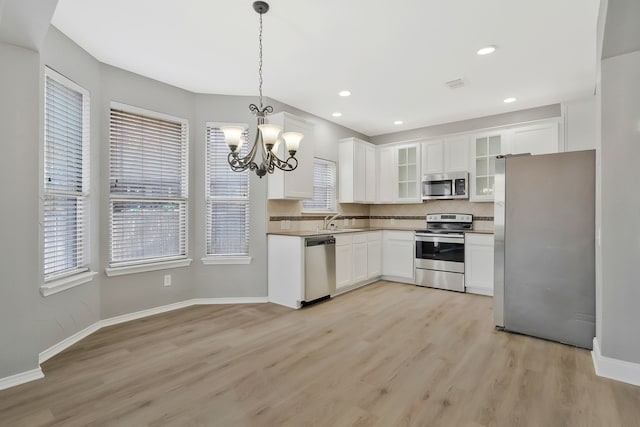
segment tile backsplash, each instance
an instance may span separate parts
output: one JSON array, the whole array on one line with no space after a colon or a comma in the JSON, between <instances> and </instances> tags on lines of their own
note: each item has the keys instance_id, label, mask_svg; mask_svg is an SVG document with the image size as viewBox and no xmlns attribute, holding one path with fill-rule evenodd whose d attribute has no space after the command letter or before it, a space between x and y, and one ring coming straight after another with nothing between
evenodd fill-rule
<instances>
[{"instance_id":1,"label":"tile backsplash","mask_svg":"<svg viewBox=\"0 0 640 427\"><path fill-rule=\"evenodd\" d=\"M454 213L471 214L475 217L473 226L475 230L488 231L493 231L493 226L494 204L485 202L481 203L475 203L464 200L437 200L416 204L370 205L370 227L406 227L418 229L425 228L425 215L432 213Z\"/></svg>"},{"instance_id":2,"label":"tile backsplash","mask_svg":"<svg viewBox=\"0 0 640 427\"><path fill-rule=\"evenodd\" d=\"M313 214L302 213L302 202L298 201L284 200L267 200L267 232L273 232L285 230L290 231L312 231L319 228L322 229L326 214L313 213ZM332 221L338 228L360 228L369 226L369 206L360 204L342 204L338 203L338 209L339 217Z\"/></svg>"},{"instance_id":3,"label":"tile backsplash","mask_svg":"<svg viewBox=\"0 0 640 427\"><path fill-rule=\"evenodd\" d=\"M493 203L474 203L464 200L444 200L412 204L367 205L361 204L338 204L339 217L332 222L339 228L359 228L363 227L402 228L420 229L425 227L425 215L432 213L457 213L472 214L474 218L474 229L482 231L493 231L493 223L494 207ZM323 227L324 214L302 214L302 203L298 201L280 200L267 200L267 231L274 232L285 230L292 231L310 231Z\"/></svg>"}]
</instances>

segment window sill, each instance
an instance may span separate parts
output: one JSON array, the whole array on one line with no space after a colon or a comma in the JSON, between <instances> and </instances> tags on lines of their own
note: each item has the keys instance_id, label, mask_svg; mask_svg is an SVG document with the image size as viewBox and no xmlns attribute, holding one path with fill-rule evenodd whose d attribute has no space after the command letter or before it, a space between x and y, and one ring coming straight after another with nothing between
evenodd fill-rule
<instances>
[{"instance_id":1,"label":"window sill","mask_svg":"<svg viewBox=\"0 0 640 427\"><path fill-rule=\"evenodd\" d=\"M202 263L205 265L247 265L251 263L253 257L247 256L208 256L201 259Z\"/></svg>"},{"instance_id":2,"label":"window sill","mask_svg":"<svg viewBox=\"0 0 640 427\"><path fill-rule=\"evenodd\" d=\"M92 281L94 276L99 273L89 271L88 272L84 272L46 283L40 287L40 293L45 297L55 294Z\"/></svg>"},{"instance_id":3,"label":"window sill","mask_svg":"<svg viewBox=\"0 0 640 427\"><path fill-rule=\"evenodd\" d=\"M185 267L191 265L192 259L188 258L184 259L165 261L157 262L145 264L117 267L106 268L105 272L108 277L152 271L172 268Z\"/></svg>"}]
</instances>

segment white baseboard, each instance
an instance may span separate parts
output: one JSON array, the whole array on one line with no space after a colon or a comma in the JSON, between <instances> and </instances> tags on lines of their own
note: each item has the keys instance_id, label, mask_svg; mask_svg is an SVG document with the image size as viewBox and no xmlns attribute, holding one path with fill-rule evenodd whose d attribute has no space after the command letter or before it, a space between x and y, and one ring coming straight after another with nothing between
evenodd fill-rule
<instances>
[{"instance_id":1,"label":"white baseboard","mask_svg":"<svg viewBox=\"0 0 640 427\"><path fill-rule=\"evenodd\" d=\"M597 338L594 338L592 356L596 375L635 385L640 387L640 364L603 356Z\"/></svg>"},{"instance_id":2,"label":"white baseboard","mask_svg":"<svg viewBox=\"0 0 640 427\"><path fill-rule=\"evenodd\" d=\"M166 312L188 307L194 305L192 300L188 300L157 307L123 315L117 316L99 321L100 324L100 328L114 325L138 319Z\"/></svg>"},{"instance_id":3,"label":"white baseboard","mask_svg":"<svg viewBox=\"0 0 640 427\"><path fill-rule=\"evenodd\" d=\"M467 286L466 288L465 286L465 292L475 294L489 296L493 296L493 289L489 289L480 287L471 287Z\"/></svg>"},{"instance_id":4,"label":"white baseboard","mask_svg":"<svg viewBox=\"0 0 640 427\"><path fill-rule=\"evenodd\" d=\"M191 300L193 305L203 305L226 304L248 304L265 303L269 302L269 297L232 297L230 298L199 298Z\"/></svg>"},{"instance_id":5,"label":"white baseboard","mask_svg":"<svg viewBox=\"0 0 640 427\"><path fill-rule=\"evenodd\" d=\"M382 275L379 280L383 280L388 281L403 283L413 285L415 285L415 280L410 279L402 277L392 276L388 276Z\"/></svg>"},{"instance_id":6,"label":"white baseboard","mask_svg":"<svg viewBox=\"0 0 640 427\"><path fill-rule=\"evenodd\" d=\"M0 391L5 389L23 384L32 381L43 378L44 374L39 366L38 368L28 371L20 373L4 378L0 378Z\"/></svg>"},{"instance_id":7,"label":"white baseboard","mask_svg":"<svg viewBox=\"0 0 640 427\"><path fill-rule=\"evenodd\" d=\"M380 280L380 279L376 277L376 278L366 280L366 281L362 282L352 285L346 286L342 288L336 290L331 296L333 297L344 294L349 292L363 287L376 282Z\"/></svg>"},{"instance_id":8,"label":"white baseboard","mask_svg":"<svg viewBox=\"0 0 640 427\"><path fill-rule=\"evenodd\" d=\"M102 328L162 313L195 305L228 304L244 304L267 303L269 297L234 297L230 298L200 298L183 301L140 311L101 320L93 324L53 345L39 354L39 364L41 364L83 339ZM0 378L0 390L45 377L40 368L36 369L4 378Z\"/></svg>"},{"instance_id":9,"label":"white baseboard","mask_svg":"<svg viewBox=\"0 0 640 427\"><path fill-rule=\"evenodd\" d=\"M101 328L101 322L99 321L95 323L53 345L39 354L39 364L41 364L63 351L72 345L85 338L95 332Z\"/></svg>"}]
</instances>

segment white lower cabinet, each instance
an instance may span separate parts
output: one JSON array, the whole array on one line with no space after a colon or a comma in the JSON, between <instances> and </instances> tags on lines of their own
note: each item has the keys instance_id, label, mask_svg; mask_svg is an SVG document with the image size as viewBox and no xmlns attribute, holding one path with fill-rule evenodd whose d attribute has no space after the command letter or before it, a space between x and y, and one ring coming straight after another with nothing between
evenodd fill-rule
<instances>
[{"instance_id":1,"label":"white lower cabinet","mask_svg":"<svg viewBox=\"0 0 640 427\"><path fill-rule=\"evenodd\" d=\"M296 309L300 308L302 299L304 301L304 250L305 238L297 236L268 235L267 240L267 253L269 268L267 269L268 279L268 294L269 302ZM288 274L281 274L284 270Z\"/></svg>"},{"instance_id":2,"label":"white lower cabinet","mask_svg":"<svg viewBox=\"0 0 640 427\"><path fill-rule=\"evenodd\" d=\"M415 283L414 278L414 268L415 248L414 231L384 230L382 237L382 257L383 261L382 266L382 274L383 278L407 283Z\"/></svg>"},{"instance_id":3,"label":"white lower cabinet","mask_svg":"<svg viewBox=\"0 0 640 427\"><path fill-rule=\"evenodd\" d=\"M371 232L360 232L344 234L336 234L336 290L339 291L349 287L356 287L363 284L377 280L381 274L382 253L381 248L381 231L375 231Z\"/></svg>"},{"instance_id":4,"label":"white lower cabinet","mask_svg":"<svg viewBox=\"0 0 640 427\"><path fill-rule=\"evenodd\" d=\"M485 295L493 296L494 264L494 234L467 233L465 236L465 282L466 292Z\"/></svg>"},{"instance_id":5,"label":"white lower cabinet","mask_svg":"<svg viewBox=\"0 0 640 427\"><path fill-rule=\"evenodd\" d=\"M353 257L352 238L351 233L347 235L340 235L336 236L336 246L335 250L336 258L336 289L339 290L353 284Z\"/></svg>"},{"instance_id":6,"label":"white lower cabinet","mask_svg":"<svg viewBox=\"0 0 640 427\"><path fill-rule=\"evenodd\" d=\"M356 283L366 280L368 273L368 267L367 263L368 259L367 248L366 233L358 233L354 235L354 240L352 245L353 277L353 282Z\"/></svg>"},{"instance_id":7,"label":"white lower cabinet","mask_svg":"<svg viewBox=\"0 0 640 427\"><path fill-rule=\"evenodd\" d=\"M382 275L382 231L376 231L367 233L367 269L368 271L367 278L376 278Z\"/></svg>"}]
</instances>

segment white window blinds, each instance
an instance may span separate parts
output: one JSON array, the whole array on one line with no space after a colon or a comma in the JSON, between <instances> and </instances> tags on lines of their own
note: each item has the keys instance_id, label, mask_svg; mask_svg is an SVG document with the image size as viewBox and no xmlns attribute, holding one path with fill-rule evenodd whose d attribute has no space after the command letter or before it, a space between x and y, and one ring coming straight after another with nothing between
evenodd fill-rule
<instances>
[{"instance_id":1,"label":"white window blinds","mask_svg":"<svg viewBox=\"0 0 640 427\"><path fill-rule=\"evenodd\" d=\"M249 219L250 215L249 198L249 171L233 172L230 168L227 159L229 151L224 139L224 134L216 124L207 123L206 144L207 149L206 160L206 194L207 202L206 245L207 255L229 255L233 256L248 255L249 237ZM243 135L245 142L241 148L241 155L246 155L248 150L247 131Z\"/></svg>"},{"instance_id":2,"label":"white window blinds","mask_svg":"<svg viewBox=\"0 0 640 427\"><path fill-rule=\"evenodd\" d=\"M336 166L334 162L316 158L314 160L313 183L313 199L303 201L303 211L308 212L336 212Z\"/></svg>"},{"instance_id":3,"label":"white window blinds","mask_svg":"<svg viewBox=\"0 0 640 427\"><path fill-rule=\"evenodd\" d=\"M110 266L115 267L181 258L186 258L187 252L188 145L188 128L185 120L113 103L111 108L110 123L110 194L111 224Z\"/></svg>"},{"instance_id":4,"label":"white window blinds","mask_svg":"<svg viewBox=\"0 0 640 427\"><path fill-rule=\"evenodd\" d=\"M89 192L89 97L88 92L74 83L47 68L45 72L44 151L43 232L44 277L45 281L87 270L89 262L88 227L87 223Z\"/></svg>"}]
</instances>

